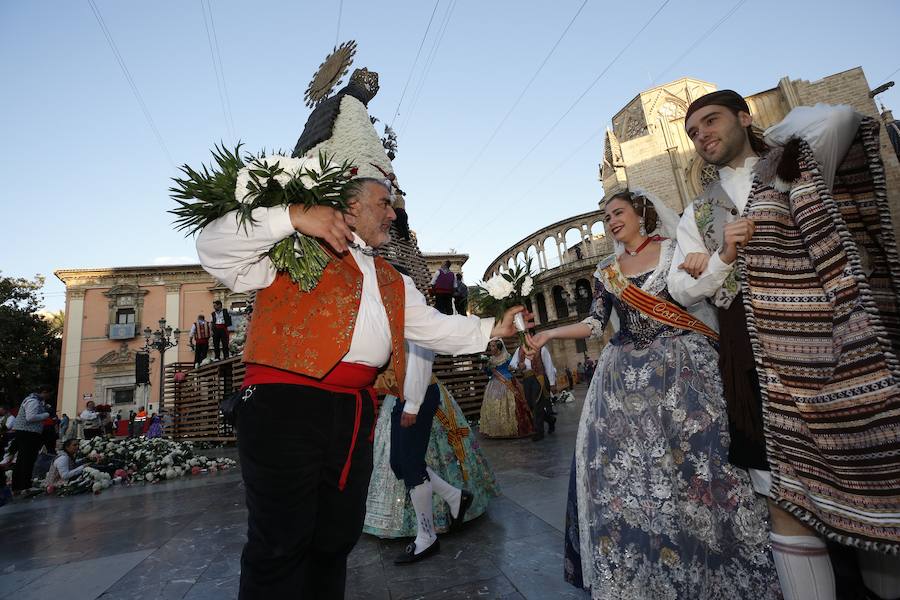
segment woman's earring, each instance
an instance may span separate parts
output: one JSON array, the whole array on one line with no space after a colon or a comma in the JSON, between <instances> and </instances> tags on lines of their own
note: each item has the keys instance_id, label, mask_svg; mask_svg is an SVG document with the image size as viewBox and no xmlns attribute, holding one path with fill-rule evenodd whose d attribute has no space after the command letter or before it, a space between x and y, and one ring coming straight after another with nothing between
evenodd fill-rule
<instances>
[{"instance_id":1,"label":"woman's earring","mask_svg":"<svg viewBox=\"0 0 900 600\"><path fill-rule=\"evenodd\" d=\"M646 236L647 232L645 227L645 223L643 218L641 218L640 221L640 228L639 232L641 236Z\"/></svg>"}]
</instances>

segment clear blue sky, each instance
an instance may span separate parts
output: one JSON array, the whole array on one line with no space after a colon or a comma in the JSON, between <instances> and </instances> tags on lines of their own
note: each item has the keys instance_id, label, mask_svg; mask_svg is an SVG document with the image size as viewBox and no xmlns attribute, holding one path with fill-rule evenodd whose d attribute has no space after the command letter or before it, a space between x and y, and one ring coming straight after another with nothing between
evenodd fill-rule
<instances>
[{"instance_id":1,"label":"clear blue sky","mask_svg":"<svg viewBox=\"0 0 900 600\"><path fill-rule=\"evenodd\" d=\"M474 283L497 253L544 224L595 208L602 191L596 176L602 153L602 132L616 111L650 84L691 76L749 93L773 87L782 76L813 79L861 65L873 87L900 68L896 29L900 6L895 0L865 1L747 0L717 29L676 64L672 64L739 1L672 0L533 153L528 153L660 6L663 0L620 2L589 0L526 94L473 168L468 168L584 0L554 2L441 0L395 124L400 133L396 171L407 196L411 223L425 252L453 248L470 254L466 280ZM195 260L193 242L172 229L168 185L179 164L206 161L214 142L234 143L220 100L200 1L117 2L94 0L172 159L162 149L118 65L87 0L24 2L0 1L0 197L5 217L0 243L0 269L6 275L47 275L46 306L56 310L64 305L64 287L52 275L53 269L147 264ZM235 133L250 148L292 148L309 113L302 100L308 81L338 36L339 2L210 2ZM430 0L387 2L345 0L341 13L339 38L358 40L356 64L380 72L381 91L370 105L370 114L391 122L435 3ZM895 88L879 99L900 112L900 92Z\"/></svg>"}]
</instances>

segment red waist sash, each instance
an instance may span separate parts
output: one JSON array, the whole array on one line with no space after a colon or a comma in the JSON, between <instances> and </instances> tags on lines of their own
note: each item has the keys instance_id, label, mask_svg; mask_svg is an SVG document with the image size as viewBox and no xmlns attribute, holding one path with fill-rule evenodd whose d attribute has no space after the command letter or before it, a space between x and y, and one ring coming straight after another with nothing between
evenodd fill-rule
<instances>
[{"instance_id":1,"label":"red waist sash","mask_svg":"<svg viewBox=\"0 0 900 600\"><path fill-rule=\"evenodd\" d=\"M356 404L354 427L347 458L342 470L339 482L339 489L344 490L349 473L353 454L361 423L362 392L367 391L373 403L373 419L372 428L368 439L370 443L374 441L375 426L377 421L377 396L373 385L377 376L378 368L354 363L340 362L323 378L317 379L292 372L254 363L247 363L243 385L244 389L252 385L273 384L285 384L307 386L335 393L354 396Z\"/></svg>"}]
</instances>

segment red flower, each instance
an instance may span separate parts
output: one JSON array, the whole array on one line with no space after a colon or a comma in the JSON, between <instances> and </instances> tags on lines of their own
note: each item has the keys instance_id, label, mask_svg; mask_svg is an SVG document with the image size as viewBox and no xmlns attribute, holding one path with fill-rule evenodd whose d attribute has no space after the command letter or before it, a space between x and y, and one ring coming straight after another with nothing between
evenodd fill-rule
<instances>
[{"instance_id":1,"label":"red flower","mask_svg":"<svg viewBox=\"0 0 900 600\"><path fill-rule=\"evenodd\" d=\"M350 173L352 176L356 176L358 173L358 169L357 167L353 167L350 169Z\"/></svg>"}]
</instances>

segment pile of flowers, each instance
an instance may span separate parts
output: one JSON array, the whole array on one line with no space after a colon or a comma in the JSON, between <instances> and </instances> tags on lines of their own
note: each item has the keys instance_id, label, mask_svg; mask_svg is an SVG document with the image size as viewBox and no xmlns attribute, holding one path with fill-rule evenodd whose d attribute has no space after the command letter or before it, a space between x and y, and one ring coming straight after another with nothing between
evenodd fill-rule
<instances>
[{"instance_id":1,"label":"pile of flowers","mask_svg":"<svg viewBox=\"0 0 900 600\"><path fill-rule=\"evenodd\" d=\"M232 355L236 355L242 353L246 340L249 319L246 317L239 320L235 327L235 331L231 335L229 339L229 350Z\"/></svg>"},{"instance_id":2,"label":"pile of flowers","mask_svg":"<svg viewBox=\"0 0 900 600\"><path fill-rule=\"evenodd\" d=\"M235 213L238 223L243 226L253 222L253 209L301 204L307 207L324 205L346 213L355 190L351 180L356 170L347 162L336 164L323 154L315 157L294 158L277 154L241 155L239 143L234 151L219 146L213 151L214 165L201 167L196 170L187 165L180 167L186 178L174 178L175 185L169 189L179 206L169 212L176 216L175 226L189 235L228 213ZM268 254L277 270L287 272L304 291L314 289L330 259L329 255L316 239L298 233L275 244Z\"/></svg>"},{"instance_id":3,"label":"pile of flowers","mask_svg":"<svg viewBox=\"0 0 900 600\"><path fill-rule=\"evenodd\" d=\"M164 479L170 479L227 469L235 466L236 462L229 458L211 458L193 453L193 444L161 438L148 439L144 437L121 439L106 439L99 437L80 441L79 454L86 457L95 465L105 467L106 471L115 469L113 475L90 466L86 467L80 476L47 492L63 496L89 492L98 493L114 484L146 482L151 484Z\"/></svg>"}]
</instances>

